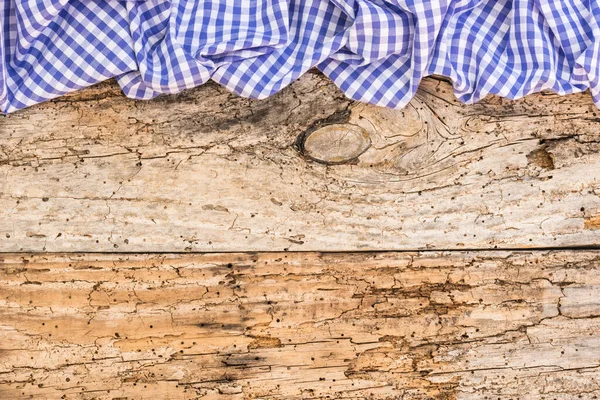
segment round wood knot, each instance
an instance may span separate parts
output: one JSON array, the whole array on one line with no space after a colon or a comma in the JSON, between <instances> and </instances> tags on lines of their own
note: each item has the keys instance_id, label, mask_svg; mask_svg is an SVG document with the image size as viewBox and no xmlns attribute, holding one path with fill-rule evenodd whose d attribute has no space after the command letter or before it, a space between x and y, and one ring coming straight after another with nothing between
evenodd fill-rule
<instances>
[{"instance_id":1,"label":"round wood knot","mask_svg":"<svg viewBox=\"0 0 600 400\"><path fill-rule=\"evenodd\" d=\"M347 124L332 124L305 134L301 139L300 146L302 153L307 157L318 162L329 165L349 163L355 160L371 146L371 140L368 134L365 130L358 126Z\"/></svg>"}]
</instances>

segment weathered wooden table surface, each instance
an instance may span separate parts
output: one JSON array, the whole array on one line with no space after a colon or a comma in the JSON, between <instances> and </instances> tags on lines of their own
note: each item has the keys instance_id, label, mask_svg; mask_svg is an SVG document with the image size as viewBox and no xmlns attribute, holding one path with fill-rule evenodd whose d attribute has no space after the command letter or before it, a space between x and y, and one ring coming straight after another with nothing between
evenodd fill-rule
<instances>
[{"instance_id":1,"label":"weathered wooden table surface","mask_svg":"<svg viewBox=\"0 0 600 400\"><path fill-rule=\"evenodd\" d=\"M113 81L0 118L0 399L490 399L593 399L600 395L600 166L600 116L588 93L566 96L539 93L514 102L493 97L473 106L456 102L449 83L435 78L425 79L416 98L403 110L388 110L348 101L321 75L310 73L276 96L260 101L242 99L213 84L172 96L141 103L124 98Z\"/></svg>"}]
</instances>

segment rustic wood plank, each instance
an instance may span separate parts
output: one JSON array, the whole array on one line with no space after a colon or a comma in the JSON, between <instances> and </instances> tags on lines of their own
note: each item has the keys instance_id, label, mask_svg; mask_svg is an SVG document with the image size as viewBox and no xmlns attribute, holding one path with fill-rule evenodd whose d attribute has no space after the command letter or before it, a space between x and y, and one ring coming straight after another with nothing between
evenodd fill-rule
<instances>
[{"instance_id":1,"label":"rustic wood plank","mask_svg":"<svg viewBox=\"0 0 600 400\"><path fill-rule=\"evenodd\" d=\"M184 255L66 254L50 255L4 254L0 266L0 398L86 399L145 398L194 399L314 399L318 398L423 399L593 399L600 394L600 303L598 299L600 251L522 251L518 252L327 253L195 254Z\"/></svg>"},{"instance_id":2,"label":"rustic wood plank","mask_svg":"<svg viewBox=\"0 0 600 400\"><path fill-rule=\"evenodd\" d=\"M348 102L322 75L309 74L281 93L265 101L242 100L213 84L146 103L124 99L114 83L107 83L0 119L0 250L7 251L109 252L244 251L300 250L308 251L514 248L599 245L600 241L600 119L588 93L560 97L541 93L513 102L493 97L479 104L464 106L456 101L447 82L429 77L406 109L395 111Z\"/></svg>"}]
</instances>

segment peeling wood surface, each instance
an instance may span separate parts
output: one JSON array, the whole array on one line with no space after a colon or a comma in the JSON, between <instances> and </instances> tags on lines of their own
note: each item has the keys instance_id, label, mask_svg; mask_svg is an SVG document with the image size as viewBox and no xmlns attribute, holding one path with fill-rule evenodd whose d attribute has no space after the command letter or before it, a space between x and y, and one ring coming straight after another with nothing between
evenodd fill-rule
<instances>
[{"instance_id":1,"label":"peeling wood surface","mask_svg":"<svg viewBox=\"0 0 600 400\"><path fill-rule=\"evenodd\" d=\"M50 255L4 254L0 271L0 398L5 399L134 399L314 399L318 398L345 399L592 399L600 395L600 305L597 295L600 285L600 251L494 252L350 253L253 253L188 255L60 254Z\"/></svg>"},{"instance_id":2,"label":"peeling wood surface","mask_svg":"<svg viewBox=\"0 0 600 400\"><path fill-rule=\"evenodd\" d=\"M322 75L309 74L278 95L263 101L244 100L213 84L149 102L125 100L115 84L110 82L0 119L0 248L5 251L57 252L294 251L320 251L514 248L599 245L600 230L600 119L588 93L566 96L536 94L514 102L492 97L476 105L463 106L456 101L448 82L427 78L413 102L401 112L348 102Z\"/></svg>"}]
</instances>

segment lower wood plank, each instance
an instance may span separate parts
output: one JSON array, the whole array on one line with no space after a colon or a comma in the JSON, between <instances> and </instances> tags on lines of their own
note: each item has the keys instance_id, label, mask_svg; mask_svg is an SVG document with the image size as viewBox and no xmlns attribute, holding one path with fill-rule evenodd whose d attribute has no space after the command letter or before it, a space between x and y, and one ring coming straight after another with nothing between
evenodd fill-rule
<instances>
[{"instance_id":1,"label":"lower wood plank","mask_svg":"<svg viewBox=\"0 0 600 400\"><path fill-rule=\"evenodd\" d=\"M523 251L519 252L324 253L264 253L128 255L120 254L5 254L0 256L0 399L35 399L366 399L592 399L600 395L600 299L600 251Z\"/></svg>"}]
</instances>

